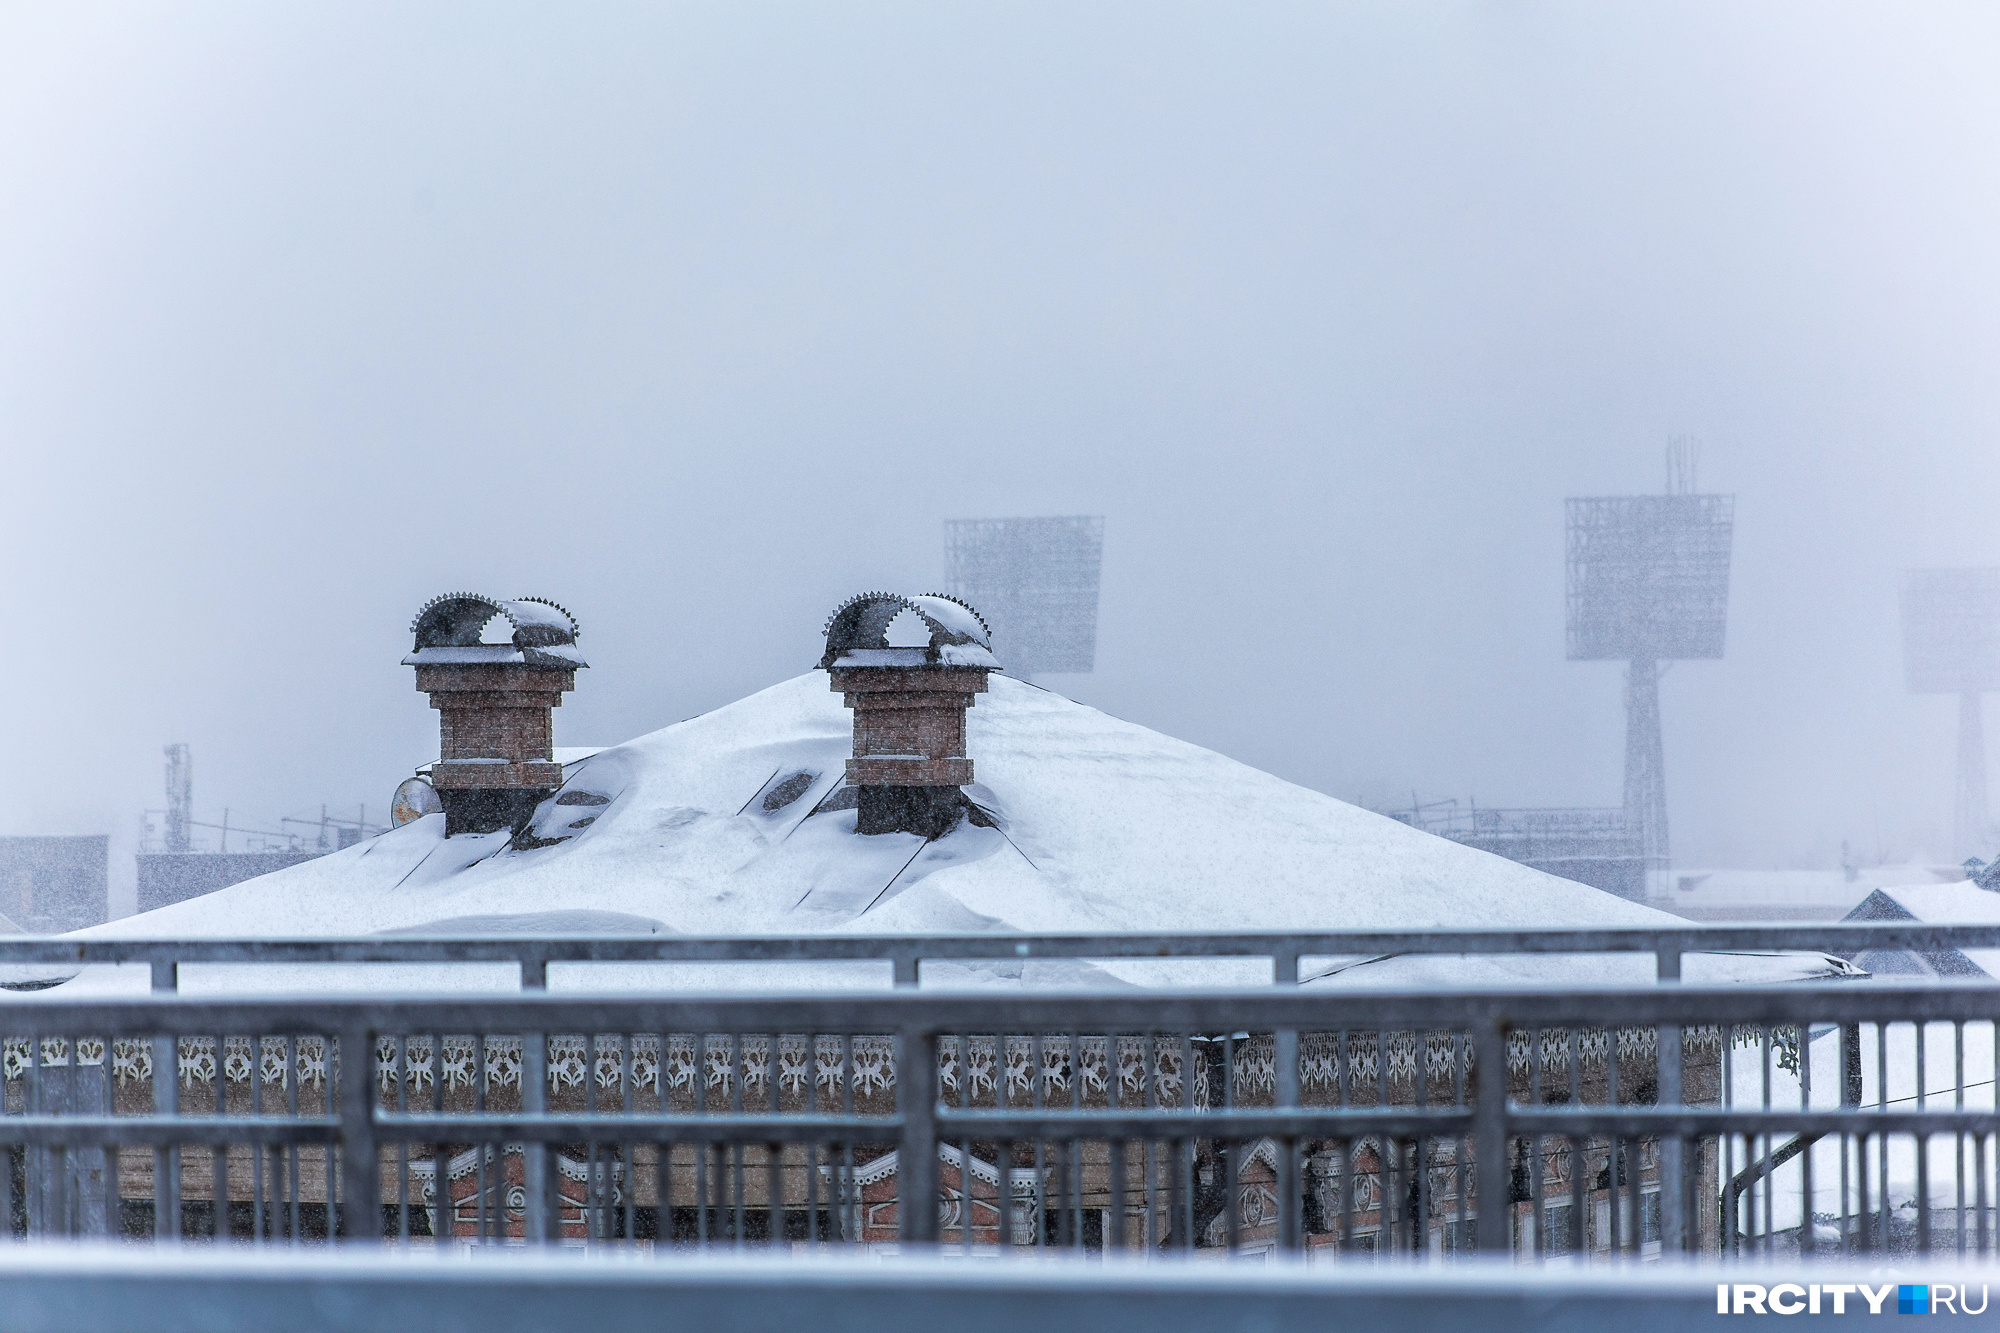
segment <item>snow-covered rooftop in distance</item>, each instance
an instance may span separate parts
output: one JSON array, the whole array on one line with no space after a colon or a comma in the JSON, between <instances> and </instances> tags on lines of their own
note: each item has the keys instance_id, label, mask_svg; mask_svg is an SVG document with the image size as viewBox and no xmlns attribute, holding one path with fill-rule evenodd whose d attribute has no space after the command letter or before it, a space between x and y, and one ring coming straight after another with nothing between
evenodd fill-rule
<instances>
[{"instance_id":1,"label":"snow-covered rooftop in distance","mask_svg":"<svg viewBox=\"0 0 2000 1333\"><path fill-rule=\"evenodd\" d=\"M852 741L850 716L820 670L567 766L565 787L536 813L532 850L515 848L506 833L444 839L442 816L430 816L357 846L201 897L80 933L139 938L349 936L553 912L625 914L682 934L1313 930L1674 925L1678 918L1412 828L999 674L969 714L969 746L980 782L967 793L991 814L928 844L913 834L856 835L853 803L835 798ZM1651 955L1306 961L1322 985L1619 983L1651 980ZM1265 984L1269 965L1258 960L1049 962L925 966L925 984ZM888 969L874 965L642 965L551 968L551 986L882 985ZM1799 954L1690 957L1688 981L1777 981L1826 974L1825 960ZM370 984L513 986L513 968L382 968ZM182 988L273 986L277 970L190 966ZM144 969L124 969L116 984L143 986ZM85 976L65 991L114 980Z\"/></svg>"},{"instance_id":2,"label":"snow-covered rooftop in distance","mask_svg":"<svg viewBox=\"0 0 2000 1333\"><path fill-rule=\"evenodd\" d=\"M2000 894L1963 879L1953 883L1931 883L1881 887L1870 893L1845 919L1855 921L1916 921L1932 924L2000 925ZM1943 950L1943 956L1925 956L1926 966L1918 966L1914 955L1882 950L1865 952L1857 961L1867 970L1887 974L1891 980L1905 980L1928 972L1975 977L1982 971L1987 978L2000 978L2000 950ZM1979 970L1971 973L1952 965L1953 958Z\"/></svg>"},{"instance_id":3,"label":"snow-covered rooftop in distance","mask_svg":"<svg viewBox=\"0 0 2000 1333\"><path fill-rule=\"evenodd\" d=\"M1964 873L1960 867L1913 863L1826 870L1759 870L1677 867L1665 877L1667 886L1656 901L1665 909L1702 921L1779 921L1838 920L1876 889L1883 887L1963 881Z\"/></svg>"}]
</instances>

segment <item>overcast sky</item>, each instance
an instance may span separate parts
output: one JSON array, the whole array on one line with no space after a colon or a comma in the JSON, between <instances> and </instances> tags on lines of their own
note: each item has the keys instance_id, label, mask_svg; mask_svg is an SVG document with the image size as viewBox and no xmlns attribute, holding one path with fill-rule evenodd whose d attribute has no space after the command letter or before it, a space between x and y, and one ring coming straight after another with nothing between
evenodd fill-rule
<instances>
[{"instance_id":1,"label":"overcast sky","mask_svg":"<svg viewBox=\"0 0 2000 1333\"><path fill-rule=\"evenodd\" d=\"M1107 518L1099 672L1045 682L1092 704L1341 797L1471 796L1488 805L1616 804L1624 745L1619 667L1563 660L1563 497L1662 490L1668 437L1699 436L1702 486L1739 497L1727 658L1675 666L1662 686L1675 858L1684 865L1789 866L1947 850L1955 722L1952 700L1904 694L1895 591L1903 567L2000 563L1999 11L1982 4L1129 4L56 5L0 3L0 555L9 585L0 833L112 832L121 883L141 808L160 805L160 746L193 745L198 817L260 822L364 803L378 818L396 781L436 752L435 718L400 661L415 607L446 589L552 596L580 616L590 669L556 717L559 744L615 743L812 667L824 613L853 591L937 585L944 518L1101 512Z\"/></svg>"}]
</instances>

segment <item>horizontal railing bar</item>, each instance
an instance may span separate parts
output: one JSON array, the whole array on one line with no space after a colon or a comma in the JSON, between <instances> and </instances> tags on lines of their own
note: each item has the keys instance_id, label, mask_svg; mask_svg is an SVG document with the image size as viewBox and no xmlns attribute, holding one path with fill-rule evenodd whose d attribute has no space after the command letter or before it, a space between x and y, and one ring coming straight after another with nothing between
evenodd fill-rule
<instances>
[{"instance_id":1,"label":"horizontal railing bar","mask_svg":"<svg viewBox=\"0 0 2000 1333\"><path fill-rule=\"evenodd\" d=\"M1021 1112L939 1109L938 1128L989 1138L1120 1138L1141 1139L1442 1134L1468 1132L1476 1119L1472 1110L1362 1108L1261 1111L1065 1111ZM876 1119L796 1115L535 1115L502 1113L484 1116L383 1114L372 1122L384 1140L409 1142L486 1140L517 1137L528 1141L602 1140L712 1142L886 1142L903 1127L901 1117ZM2000 1134L2000 1112L1843 1110L1731 1111L1708 1108L1522 1108L1507 1113L1509 1131L1517 1135L1689 1137L1718 1133L1764 1135ZM326 1119L12 1115L0 1120L0 1143L154 1146L181 1144L322 1143L338 1141L340 1122Z\"/></svg>"},{"instance_id":2,"label":"horizontal railing bar","mask_svg":"<svg viewBox=\"0 0 2000 1333\"><path fill-rule=\"evenodd\" d=\"M181 1117L7 1115L0 1118L0 1144L104 1146L145 1146L259 1144L320 1144L340 1141L341 1125L337 1119L252 1117L229 1118Z\"/></svg>"},{"instance_id":3,"label":"horizontal railing bar","mask_svg":"<svg viewBox=\"0 0 2000 1333\"><path fill-rule=\"evenodd\" d=\"M1653 928L1315 932L973 934L914 936L679 936L675 935L362 937L174 940L0 936L0 963L519 962L612 962L861 961L1046 958L1107 958L1334 957L1400 953L1449 954L1731 952L1814 950L1848 953L1879 949L2000 948L2000 925L1944 925L1915 922L1801 923Z\"/></svg>"},{"instance_id":4,"label":"horizontal railing bar","mask_svg":"<svg viewBox=\"0 0 2000 1333\"><path fill-rule=\"evenodd\" d=\"M1059 1110L1038 1112L941 1109L936 1118L940 1128L988 1137L1119 1137L1161 1139L1180 1136L1211 1138L1308 1135L1338 1137L1356 1134L1432 1135L1468 1131L1476 1119L1474 1110L1309 1107L1283 1111L1121 1111ZM1712 1133L1753 1134L2000 1133L2000 1112L1767 1111L1763 1112L1718 1111L1711 1108L1564 1108L1512 1108L1505 1117L1513 1134L1579 1134L1669 1137Z\"/></svg>"},{"instance_id":5,"label":"horizontal railing bar","mask_svg":"<svg viewBox=\"0 0 2000 1333\"><path fill-rule=\"evenodd\" d=\"M1819 1134L2000 1133L2000 1111L1889 1111L1869 1108L1751 1111L1726 1110L1704 1107L1515 1107L1506 1115L1512 1132L1519 1134L1684 1137L1715 1133L1762 1135Z\"/></svg>"},{"instance_id":6,"label":"horizontal railing bar","mask_svg":"<svg viewBox=\"0 0 2000 1333\"><path fill-rule=\"evenodd\" d=\"M497 1113L485 1115L435 1115L383 1113L371 1122L378 1136L387 1140L413 1142L492 1139L515 1135L531 1141L601 1140L605 1139L722 1142L881 1142L893 1139L905 1123L900 1116L872 1118L831 1115L684 1114L578 1115L535 1113Z\"/></svg>"},{"instance_id":7,"label":"horizontal railing bar","mask_svg":"<svg viewBox=\"0 0 2000 1333\"><path fill-rule=\"evenodd\" d=\"M1343 1137L1355 1134L1437 1135L1470 1133L1476 1119L1472 1109L1359 1108L1310 1108L1275 1111L1247 1110L1207 1111L1142 1110L994 1111L941 1108L935 1118L942 1138L950 1140L962 1135L984 1138L1079 1138L1153 1140L1184 1138L1214 1139L1312 1136Z\"/></svg>"},{"instance_id":8,"label":"horizontal railing bar","mask_svg":"<svg viewBox=\"0 0 2000 1333\"><path fill-rule=\"evenodd\" d=\"M488 1262L417 1263L406 1255L327 1247L320 1250L194 1245L149 1251L130 1246L0 1246L0 1281L7 1293L9 1327L32 1333L89 1327L147 1333L280 1329L288 1333L345 1333L356 1328L512 1329L573 1327L691 1329L949 1329L953 1333L1071 1332L1150 1333L1167 1328L1261 1329L1269 1333L1323 1333L1328 1327L1514 1333L1630 1327L1679 1330L1711 1327L1721 1270L1663 1264L1542 1268L1527 1274L1486 1265L1338 1264L1270 1261L1236 1265L1170 1254L1097 1254L1090 1263L978 1262L914 1252L818 1258L710 1250L665 1263L593 1262L588 1255L516 1247ZM1759 1283L1889 1282L1861 1255L1810 1266L1765 1264L1755 1274ZM1933 1259L1930 1281L1954 1277ZM1848 1312L1866 1308L1850 1291Z\"/></svg>"},{"instance_id":9,"label":"horizontal railing bar","mask_svg":"<svg viewBox=\"0 0 2000 1333\"><path fill-rule=\"evenodd\" d=\"M1915 984L1577 988L1545 991L1425 990L1086 991L1009 993L850 993L770 996L704 995L640 998L508 994L473 998L434 996L303 999L190 999L172 995L13 1003L0 1008L0 1033L11 1037L89 1035L324 1035L361 1027L392 1033L511 1037L522 1032L774 1033L799 1038L898 1033L982 1037L1076 1032L1126 1036L1289 1029L1314 1032L1410 1029L1463 1032L1475 1027L1587 1029L1668 1024L1738 1026L1992 1020L2000 1011L2000 983L1932 982Z\"/></svg>"},{"instance_id":10,"label":"horizontal railing bar","mask_svg":"<svg viewBox=\"0 0 2000 1333\"><path fill-rule=\"evenodd\" d=\"M1468 1131L1476 1118L1472 1110L1361 1107L1210 1111L1071 1111L1013 1112L940 1108L935 1119L940 1128L989 1138L1080 1137L1147 1139L1376 1134L1433 1135ZM902 1128L901 1116L873 1119L817 1115L582 1115L498 1113L484 1116L380 1114L372 1122L384 1139L412 1142L473 1140L515 1136L525 1140L616 1139L728 1142L886 1141ZM2000 1112L1843 1110L1737 1111L1708 1108L1516 1107L1506 1115L1510 1131L1516 1134L1681 1137L1711 1134L2000 1134ZM325 1143L339 1138L339 1121L321 1118L73 1116L11 1115L0 1120L0 1143L160 1146L176 1144Z\"/></svg>"}]
</instances>

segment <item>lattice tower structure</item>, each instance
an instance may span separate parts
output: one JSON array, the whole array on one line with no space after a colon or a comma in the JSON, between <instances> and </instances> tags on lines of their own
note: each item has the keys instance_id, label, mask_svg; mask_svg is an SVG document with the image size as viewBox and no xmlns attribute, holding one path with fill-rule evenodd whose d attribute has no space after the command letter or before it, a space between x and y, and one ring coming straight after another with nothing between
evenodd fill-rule
<instances>
[{"instance_id":1,"label":"lattice tower structure","mask_svg":"<svg viewBox=\"0 0 2000 1333\"><path fill-rule=\"evenodd\" d=\"M164 747L166 805L163 834L165 849L169 854L187 854L191 849L192 835L191 752L187 743L174 743Z\"/></svg>"},{"instance_id":2,"label":"lattice tower structure","mask_svg":"<svg viewBox=\"0 0 2000 1333\"><path fill-rule=\"evenodd\" d=\"M1954 812L1954 856L1991 855L1984 744L1982 694L2000 687L2000 568L1948 568L1905 571L1900 598L1907 686L1912 694L1957 694L1959 701L1957 772Z\"/></svg>"},{"instance_id":3,"label":"lattice tower structure","mask_svg":"<svg viewBox=\"0 0 2000 1333\"><path fill-rule=\"evenodd\" d=\"M1024 679L1043 673L1089 673L1094 667L1104 522L1102 515L953 520L944 523L947 591L979 608L993 628L995 646L1009 673Z\"/></svg>"},{"instance_id":4,"label":"lattice tower structure","mask_svg":"<svg viewBox=\"0 0 2000 1333\"><path fill-rule=\"evenodd\" d=\"M1619 660L1627 663L1624 809L1652 869L1664 869L1671 860L1658 683L1665 662L1721 658L1725 641L1734 496L1714 494L1571 498L1567 502L1567 655L1570 660Z\"/></svg>"},{"instance_id":5,"label":"lattice tower structure","mask_svg":"<svg viewBox=\"0 0 2000 1333\"><path fill-rule=\"evenodd\" d=\"M1647 898L1649 865L1638 833L1622 808L1488 808L1453 800L1382 812L1427 832L1640 902Z\"/></svg>"}]
</instances>

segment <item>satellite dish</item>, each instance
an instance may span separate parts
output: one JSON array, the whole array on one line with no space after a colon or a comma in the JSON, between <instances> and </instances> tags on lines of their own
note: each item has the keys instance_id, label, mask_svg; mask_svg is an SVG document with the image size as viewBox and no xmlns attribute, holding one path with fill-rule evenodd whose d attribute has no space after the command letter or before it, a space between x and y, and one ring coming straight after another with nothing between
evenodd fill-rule
<instances>
[{"instance_id":1,"label":"satellite dish","mask_svg":"<svg viewBox=\"0 0 2000 1333\"><path fill-rule=\"evenodd\" d=\"M428 815L442 813L443 805L434 787L424 778L412 777L399 784L392 797L390 819L392 827L400 827Z\"/></svg>"}]
</instances>

